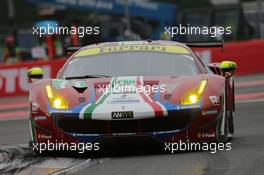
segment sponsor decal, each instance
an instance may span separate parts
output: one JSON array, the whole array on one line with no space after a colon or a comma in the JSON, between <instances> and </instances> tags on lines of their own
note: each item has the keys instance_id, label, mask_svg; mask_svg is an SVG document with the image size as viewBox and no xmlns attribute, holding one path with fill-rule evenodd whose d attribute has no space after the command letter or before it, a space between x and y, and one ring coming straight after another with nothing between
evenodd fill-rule
<instances>
[{"instance_id":1,"label":"sponsor decal","mask_svg":"<svg viewBox=\"0 0 264 175\"><path fill-rule=\"evenodd\" d=\"M198 104L199 105L188 105L184 106L183 104L183 106L179 106L178 109L190 109L194 108L198 108L202 107Z\"/></svg>"},{"instance_id":2,"label":"sponsor decal","mask_svg":"<svg viewBox=\"0 0 264 175\"><path fill-rule=\"evenodd\" d=\"M137 135L137 133L114 133L111 135L116 136L130 136Z\"/></svg>"},{"instance_id":3,"label":"sponsor decal","mask_svg":"<svg viewBox=\"0 0 264 175\"><path fill-rule=\"evenodd\" d=\"M209 96L210 99L213 105L219 105L220 104L220 100L219 96Z\"/></svg>"},{"instance_id":4,"label":"sponsor decal","mask_svg":"<svg viewBox=\"0 0 264 175\"><path fill-rule=\"evenodd\" d=\"M123 94L119 96L117 95L113 96L112 99L115 100L122 100L126 99L127 100L132 100L136 98L132 96L129 96L129 94Z\"/></svg>"},{"instance_id":5,"label":"sponsor decal","mask_svg":"<svg viewBox=\"0 0 264 175\"><path fill-rule=\"evenodd\" d=\"M128 104L135 103L139 103L139 100L135 100L131 99L133 100L127 99L122 99L118 100L111 100L106 102L109 104Z\"/></svg>"},{"instance_id":6,"label":"sponsor decal","mask_svg":"<svg viewBox=\"0 0 264 175\"><path fill-rule=\"evenodd\" d=\"M217 114L217 109L213 109L209 110L204 110L202 111L202 115L205 115L203 116L208 115L213 115Z\"/></svg>"},{"instance_id":7,"label":"sponsor decal","mask_svg":"<svg viewBox=\"0 0 264 175\"><path fill-rule=\"evenodd\" d=\"M112 83L113 86L120 85L134 85L135 84L135 80L133 79L120 79L113 81L113 85Z\"/></svg>"},{"instance_id":8,"label":"sponsor decal","mask_svg":"<svg viewBox=\"0 0 264 175\"><path fill-rule=\"evenodd\" d=\"M36 121L42 120L46 120L46 116L35 116L34 119Z\"/></svg>"},{"instance_id":9,"label":"sponsor decal","mask_svg":"<svg viewBox=\"0 0 264 175\"><path fill-rule=\"evenodd\" d=\"M215 109L213 110L208 110L207 109L206 114L209 115L217 114L217 110Z\"/></svg>"},{"instance_id":10,"label":"sponsor decal","mask_svg":"<svg viewBox=\"0 0 264 175\"><path fill-rule=\"evenodd\" d=\"M199 133L197 134L198 138L214 138L216 136L215 132L211 132L213 133Z\"/></svg>"},{"instance_id":11,"label":"sponsor decal","mask_svg":"<svg viewBox=\"0 0 264 175\"><path fill-rule=\"evenodd\" d=\"M120 97L122 98L126 98L128 96L125 94Z\"/></svg>"},{"instance_id":12,"label":"sponsor decal","mask_svg":"<svg viewBox=\"0 0 264 175\"><path fill-rule=\"evenodd\" d=\"M50 135L38 134L38 139L51 139L53 137Z\"/></svg>"},{"instance_id":13,"label":"sponsor decal","mask_svg":"<svg viewBox=\"0 0 264 175\"><path fill-rule=\"evenodd\" d=\"M137 92L134 90L116 90L118 91L114 90L113 92L113 94L134 94ZM115 86L115 87L114 89L118 89L116 87L120 87L122 87L119 89L123 89L123 87L119 86Z\"/></svg>"},{"instance_id":14,"label":"sponsor decal","mask_svg":"<svg viewBox=\"0 0 264 175\"><path fill-rule=\"evenodd\" d=\"M146 51L157 52L172 53L176 53L189 54L190 52L185 48L184 47L167 44L166 45L140 44L129 44L129 45L124 43L124 44L115 45L111 46L106 46L99 48L88 48L79 52L74 56L78 57L95 55L107 53L121 52L132 51Z\"/></svg>"},{"instance_id":15,"label":"sponsor decal","mask_svg":"<svg viewBox=\"0 0 264 175\"><path fill-rule=\"evenodd\" d=\"M114 97L110 100L107 101L108 104L125 104L138 103L141 101L137 99L134 98L136 97L130 96L128 95L130 94L123 94L117 97Z\"/></svg>"},{"instance_id":16,"label":"sponsor decal","mask_svg":"<svg viewBox=\"0 0 264 175\"><path fill-rule=\"evenodd\" d=\"M39 104L37 103L32 103L32 113L37 113L37 112L39 109Z\"/></svg>"},{"instance_id":17,"label":"sponsor decal","mask_svg":"<svg viewBox=\"0 0 264 175\"><path fill-rule=\"evenodd\" d=\"M63 110L51 109L53 110L49 113L75 113L71 110Z\"/></svg>"},{"instance_id":18,"label":"sponsor decal","mask_svg":"<svg viewBox=\"0 0 264 175\"><path fill-rule=\"evenodd\" d=\"M118 112L113 112L111 113L112 119L120 119L133 118L133 111L120 111Z\"/></svg>"}]
</instances>

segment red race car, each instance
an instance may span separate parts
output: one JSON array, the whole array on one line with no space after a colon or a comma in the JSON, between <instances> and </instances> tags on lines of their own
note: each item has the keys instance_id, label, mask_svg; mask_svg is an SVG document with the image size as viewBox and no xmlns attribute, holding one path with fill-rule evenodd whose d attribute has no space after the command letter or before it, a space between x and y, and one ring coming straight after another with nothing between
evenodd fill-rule
<instances>
[{"instance_id":1,"label":"red race car","mask_svg":"<svg viewBox=\"0 0 264 175\"><path fill-rule=\"evenodd\" d=\"M28 72L29 79L40 79L31 84L30 91L30 123L32 143L35 145L41 143L53 142L72 143L92 143L106 139L133 138L138 137L165 142L190 141L195 142L212 141L222 142L232 138L234 131L234 84L232 76L236 68L236 63L229 61L214 64L204 65L201 61L189 47L207 47L221 46L221 43L182 43L166 41L130 41L128 42L116 42L96 44L81 48L70 57L58 73L56 79L43 79L43 70L39 68L31 68Z\"/></svg>"}]
</instances>

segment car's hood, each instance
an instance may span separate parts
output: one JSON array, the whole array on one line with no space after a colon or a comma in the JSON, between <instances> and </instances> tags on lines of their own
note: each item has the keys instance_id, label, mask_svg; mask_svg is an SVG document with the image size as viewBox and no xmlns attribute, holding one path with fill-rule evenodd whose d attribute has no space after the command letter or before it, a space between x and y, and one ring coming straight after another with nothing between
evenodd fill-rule
<instances>
[{"instance_id":1,"label":"car's hood","mask_svg":"<svg viewBox=\"0 0 264 175\"><path fill-rule=\"evenodd\" d=\"M53 108L49 105L48 106L49 113L58 114L62 114L87 119L109 120L122 118L133 119L167 116L170 111L186 108L187 107L180 104L181 98L187 93L197 87L204 78L203 74L195 76L128 76L105 78L99 78L76 80L69 80L53 79L48 83L55 92L67 100L69 108L65 110L61 110ZM128 116L132 114L134 116Z\"/></svg>"}]
</instances>

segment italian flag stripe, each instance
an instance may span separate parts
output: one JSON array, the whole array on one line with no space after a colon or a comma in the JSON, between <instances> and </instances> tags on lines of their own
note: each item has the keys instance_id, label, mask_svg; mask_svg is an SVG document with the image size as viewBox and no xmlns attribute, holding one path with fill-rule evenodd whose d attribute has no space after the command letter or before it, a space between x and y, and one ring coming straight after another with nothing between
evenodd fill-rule
<instances>
[{"instance_id":1,"label":"italian flag stripe","mask_svg":"<svg viewBox=\"0 0 264 175\"><path fill-rule=\"evenodd\" d=\"M163 117L163 111L160 105L153 101L148 98L144 92L138 92L142 98L143 98L145 102L149 104L153 109L155 114L155 117ZM141 85L143 86L143 84L141 83L144 83L140 81L139 77L137 77L137 86Z\"/></svg>"},{"instance_id":2,"label":"italian flag stripe","mask_svg":"<svg viewBox=\"0 0 264 175\"><path fill-rule=\"evenodd\" d=\"M104 94L98 99L96 103L92 104L89 106L88 107L85 111L84 114L84 119L91 119L92 115L93 112L98 105L102 104L105 100L111 93L111 91L110 90L106 90ZM110 84L112 85L108 88L111 88L113 84L113 82L117 81L116 80L116 76L114 79L113 78Z\"/></svg>"}]
</instances>

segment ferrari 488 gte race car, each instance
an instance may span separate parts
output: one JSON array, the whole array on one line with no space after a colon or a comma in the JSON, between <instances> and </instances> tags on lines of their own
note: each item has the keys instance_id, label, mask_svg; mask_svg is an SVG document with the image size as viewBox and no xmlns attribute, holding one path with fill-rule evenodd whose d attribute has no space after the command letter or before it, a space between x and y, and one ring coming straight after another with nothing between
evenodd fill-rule
<instances>
[{"instance_id":1,"label":"ferrari 488 gte race car","mask_svg":"<svg viewBox=\"0 0 264 175\"><path fill-rule=\"evenodd\" d=\"M150 138L162 142L190 141L194 142L213 141L222 142L232 138L234 131L234 85L232 76L237 65L231 61L226 61L204 65L198 57L188 46L195 46L195 44L186 44L168 41L130 41L128 42L116 42L96 44L81 48L70 57L58 73L56 79L42 79L44 71L40 68L31 68L28 72L29 80L39 79L30 84L30 123L32 143L42 143L60 141L67 143L83 143L100 141L106 138L124 138L141 137Z\"/></svg>"}]
</instances>

